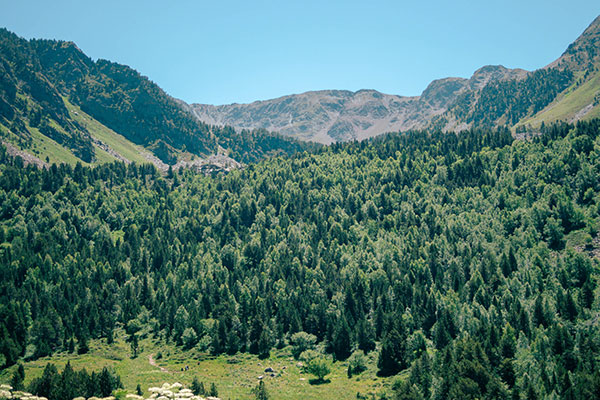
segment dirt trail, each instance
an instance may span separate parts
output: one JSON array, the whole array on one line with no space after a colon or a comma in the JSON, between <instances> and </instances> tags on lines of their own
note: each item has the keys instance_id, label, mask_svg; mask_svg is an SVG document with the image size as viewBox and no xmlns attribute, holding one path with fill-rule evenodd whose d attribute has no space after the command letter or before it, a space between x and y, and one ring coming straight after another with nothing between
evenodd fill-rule
<instances>
[{"instance_id":1,"label":"dirt trail","mask_svg":"<svg viewBox=\"0 0 600 400\"><path fill-rule=\"evenodd\" d=\"M159 366L154 359L152 354L150 354L148 358L149 364L160 369L163 372L169 372L166 368Z\"/></svg>"}]
</instances>

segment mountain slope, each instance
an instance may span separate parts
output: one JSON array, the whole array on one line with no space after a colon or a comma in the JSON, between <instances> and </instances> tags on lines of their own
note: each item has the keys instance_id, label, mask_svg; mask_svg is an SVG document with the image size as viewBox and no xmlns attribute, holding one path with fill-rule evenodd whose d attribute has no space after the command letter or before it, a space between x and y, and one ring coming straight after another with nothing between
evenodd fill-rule
<instances>
[{"instance_id":1,"label":"mountain slope","mask_svg":"<svg viewBox=\"0 0 600 400\"><path fill-rule=\"evenodd\" d=\"M526 125L537 127L543 122L551 122L558 119L576 120L600 115L600 88L598 74L598 60L600 56L600 17L598 17L558 60L543 68L530 72L520 69L508 69L502 66L485 66L476 71L470 79L448 78L433 81L419 97L406 97L383 94L373 90L362 90L354 93L346 91L316 91L246 104L236 104L217 106L197 104L191 105L199 120L218 125L225 124L241 128L264 128L277 131L287 136L325 143L367 138L387 132L427 127L446 131L485 126L508 126L524 129Z\"/></svg>"},{"instance_id":2,"label":"mountain slope","mask_svg":"<svg viewBox=\"0 0 600 400\"><path fill-rule=\"evenodd\" d=\"M600 15L592 23L577 40L568 47L561 57L546 67L546 69L553 68L572 71L575 77L571 86L561 93L546 107L531 118L522 120L520 125L527 125L538 126L542 122L549 123L556 120L566 120L571 121L594 118L600 116Z\"/></svg>"},{"instance_id":3,"label":"mountain slope","mask_svg":"<svg viewBox=\"0 0 600 400\"><path fill-rule=\"evenodd\" d=\"M189 111L186 104L169 96L153 82L129 67L104 60L93 61L71 42L48 40L25 40L2 28L0 34L0 129L3 140L30 152L37 153L54 161L69 161L78 160L89 163L114 160L133 161L160 159L161 163L175 164L179 160L226 152L236 156L242 162L254 161L270 154L289 153L302 150L305 146L263 131L238 133L229 128L213 127L198 121ZM113 148L109 142L127 144L128 156ZM95 132L111 133L113 140L103 141ZM78 117L82 111L86 117Z\"/></svg>"},{"instance_id":4,"label":"mountain slope","mask_svg":"<svg viewBox=\"0 0 600 400\"><path fill-rule=\"evenodd\" d=\"M425 127L433 117L442 113L463 93L478 90L489 82L520 78L527 73L522 70L512 70L499 66L486 66L475 72L470 79L456 78L448 78L432 82L420 97L406 97L384 94L374 90L361 90L356 92L337 90L325 90L281 97L273 100L259 101L249 104L236 104L219 106L196 104L191 106L196 117L200 120L213 125L231 125L241 129L250 129L263 128L281 133L286 136L328 144L334 142L353 140L360 140L387 132Z\"/></svg>"}]
</instances>

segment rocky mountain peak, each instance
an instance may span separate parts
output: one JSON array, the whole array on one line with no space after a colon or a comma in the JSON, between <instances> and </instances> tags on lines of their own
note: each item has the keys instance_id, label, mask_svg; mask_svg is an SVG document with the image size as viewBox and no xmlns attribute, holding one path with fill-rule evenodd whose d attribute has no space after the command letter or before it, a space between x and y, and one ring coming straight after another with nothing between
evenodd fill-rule
<instances>
[{"instance_id":1,"label":"rocky mountain peak","mask_svg":"<svg viewBox=\"0 0 600 400\"><path fill-rule=\"evenodd\" d=\"M421 96L421 100L429 104L434 107L445 107L454 100L459 93L465 88L468 83L468 79L462 78L445 78L432 81L424 91Z\"/></svg>"},{"instance_id":2,"label":"rocky mountain peak","mask_svg":"<svg viewBox=\"0 0 600 400\"><path fill-rule=\"evenodd\" d=\"M488 65L482 67L475 71L469 81L471 88L479 90L486 86L491 81L499 81L513 79L521 79L525 77L528 72L522 69L509 69L501 65Z\"/></svg>"}]
</instances>

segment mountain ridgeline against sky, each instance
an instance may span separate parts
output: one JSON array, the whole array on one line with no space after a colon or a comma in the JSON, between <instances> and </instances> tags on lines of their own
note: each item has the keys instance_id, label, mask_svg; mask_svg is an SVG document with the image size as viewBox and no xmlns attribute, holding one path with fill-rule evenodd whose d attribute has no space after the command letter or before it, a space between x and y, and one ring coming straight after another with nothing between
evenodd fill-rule
<instances>
[{"instance_id":1,"label":"mountain ridgeline against sky","mask_svg":"<svg viewBox=\"0 0 600 400\"><path fill-rule=\"evenodd\" d=\"M600 20L598 17L560 58L546 67L532 72L498 66L481 67L469 79L449 78L433 81L420 96L406 97L384 94L371 89L354 92L342 90L328 90L285 96L278 99L220 106L195 104L191 105L169 96L153 82L129 67L104 60L93 61L72 42L48 40L25 40L6 30L0 30L0 132L3 141L14 154L23 153L41 166L46 162L95 163L115 160L145 162L151 161L164 170L167 164L188 165L203 163L214 154L234 158L227 163L256 161L266 156L293 153L311 147L295 140L329 143L369 138L387 132L426 128L458 131L471 127L509 126L518 131L537 130L541 124L559 120L572 121L600 116Z\"/></svg>"},{"instance_id":2,"label":"mountain ridgeline against sky","mask_svg":"<svg viewBox=\"0 0 600 400\"><path fill-rule=\"evenodd\" d=\"M249 104L213 105L193 104L193 110L198 119L214 125L230 125L241 129L262 128L279 132L287 136L324 143L368 138L386 132L419 128L432 128L446 130L459 130L474 126L508 126L526 130L528 124L537 129L542 121L547 123L559 119L575 120L600 116L600 76L598 72L600 49L600 16L584 32L557 61L544 68L531 72L520 69L508 69L502 66L485 66L476 71L470 79L449 78L433 81L418 97L405 97L385 94L372 90L361 90L357 92L330 90L303 93Z\"/></svg>"},{"instance_id":3,"label":"mountain ridgeline against sky","mask_svg":"<svg viewBox=\"0 0 600 400\"><path fill-rule=\"evenodd\" d=\"M157 157L164 163L173 164L179 159L201 157L224 152L241 162L255 161L266 155L299 151L306 146L262 130L238 132L226 127L213 127L199 121L190 114L185 104L170 97L154 83L129 67L104 60L93 61L71 42L44 40L25 40L3 29L0 32L0 129L4 140L30 152L53 156L59 161L66 161L49 150L50 145L85 162L96 162L99 158L128 160L127 154L104 140L120 141L123 146L145 155L152 153L147 159L152 160Z\"/></svg>"}]
</instances>

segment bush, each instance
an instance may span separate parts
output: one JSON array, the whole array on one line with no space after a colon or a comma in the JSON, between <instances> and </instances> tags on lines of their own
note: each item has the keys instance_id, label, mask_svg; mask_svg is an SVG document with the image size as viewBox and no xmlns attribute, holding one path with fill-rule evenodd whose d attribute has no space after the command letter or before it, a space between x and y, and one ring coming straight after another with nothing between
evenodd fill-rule
<instances>
[{"instance_id":1,"label":"bush","mask_svg":"<svg viewBox=\"0 0 600 400\"><path fill-rule=\"evenodd\" d=\"M316 336L305 332L297 332L292 335L290 340L292 345L292 353L294 358L298 359L300 355L304 352L313 348L317 340Z\"/></svg>"},{"instance_id":2,"label":"bush","mask_svg":"<svg viewBox=\"0 0 600 400\"><path fill-rule=\"evenodd\" d=\"M190 327L185 329L182 336L182 340L185 348L189 349L195 346L197 342L197 335L194 329Z\"/></svg>"},{"instance_id":3,"label":"bush","mask_svg":"<svg viewBox=\"0 0 600 400\"><path fill-rule=\"evenodd\" d=\"M364 353L361 349L352 353L348 360L348 369L347 371L349 379L354 375L361 373L367 369L366 362L366 358Z\"/></svg>"},{"instance_id":4,"label":"bush","mask_svg":"<svg viewBox=\"0 0 600 400\"><path fill-rule=\"evenodd\" d=\"M321 355L322 354L314 350L306 350L299 355L298 359L303 362L307 365L314 359L320 357Z\"/></svg>"},{"instance_id":5,"label":"bush","mask_svg":"<svg viewBox=\"0 0 600 400\"><path fill-rule=\"evenodd\" d=\"M324 357L318 357L311 360L306 367L306 371L316 377L318 382L323 382L326 375L328 375L331 371L329 363Z\"/></svg>"}]
</instances>

